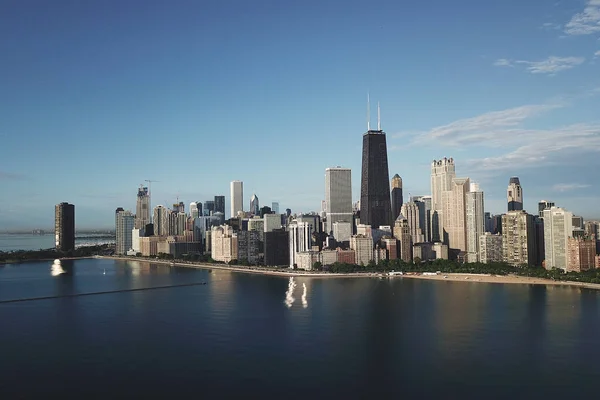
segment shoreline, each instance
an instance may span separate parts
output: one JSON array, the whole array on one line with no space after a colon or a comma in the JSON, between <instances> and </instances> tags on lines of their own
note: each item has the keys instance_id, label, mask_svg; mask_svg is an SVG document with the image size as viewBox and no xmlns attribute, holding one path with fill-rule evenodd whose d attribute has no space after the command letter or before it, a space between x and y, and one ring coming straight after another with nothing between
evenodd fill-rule
<instances>
[{"instance_id":1,"label":"shoreline","mask_svg":"<svg viewBox=\"0 0 600 400\"><path fill-rule=\"evenodd\" d=\"M95 258L113 259L127 261L141 261L183 267L201 269L217 269L237 272L290 277L294 276L316 278L378 278L395 279L402 278L452 282L479 283L535 285L567 286L595 290L600 290L600 284L571 281L558 281L542 278L513 275L500 275L480 274L458 273L444 273L437 275L423 275L423 273L406 274L390 276L380 272L366 273L338 273L316 272L305 271L299 272L290 272L279 270L267 270L259 267L254 269L247 267L223 265L219 264L197 263L173 262L166 260L138 260L126 257L98 256Z\"/></svg>"},{"instance_id":2,"label":"shoreline","mask_svg":"<svg viewBox=\"0 0 600 400\"><path fill-rule=\"evenodd\" d=\"M68 257L54 258L34 259L20 260L16 260L4 261L0 262L0 266L10 265L15 264L21 264L33 262L49 261L60 260L72 260L87 259L98 258L95 256L83 256L81 257Z\"/></svg>"}]
</instances>

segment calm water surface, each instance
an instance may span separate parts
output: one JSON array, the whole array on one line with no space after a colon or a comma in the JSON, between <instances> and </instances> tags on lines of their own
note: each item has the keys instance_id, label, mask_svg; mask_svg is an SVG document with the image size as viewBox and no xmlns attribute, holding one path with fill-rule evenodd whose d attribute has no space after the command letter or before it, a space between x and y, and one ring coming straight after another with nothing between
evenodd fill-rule
<instances>
[{"instance_id":1,"label":"calm water surface","mask_svg":"<svg viewBox=\"0 0 600 400\"><path fill-rule=\"evenodd\" d=\"M291 286L289 278L169 267L149 263L91 259L62 262L60 266L45 262L0 267L0 398L65 396L73 398L184 396L198 398L254 397L269 398L457 398L595 398L600 384L600 292L562 287L424 281L405 279L332 278L328 279L295 278ZM196 283L206 281L204 285L14 302L8 300Z\"/></svg>"},{"instance_id":2,"label":"calm water surface","mask_svg":"<svg viewBox=\"0 0 600 400\"><path fill-rule=\"evenodd\" d=\"M29 250L36 250L54 248L55 246L55 236L52 234L39 235L27 234L0 234L0 251ZM76 237L75 246L90 246L108 243L114 243L114 238L110 239L103 237L96 238L94 234L84 234L83 237Z\"/></svg>"}]
</instances>

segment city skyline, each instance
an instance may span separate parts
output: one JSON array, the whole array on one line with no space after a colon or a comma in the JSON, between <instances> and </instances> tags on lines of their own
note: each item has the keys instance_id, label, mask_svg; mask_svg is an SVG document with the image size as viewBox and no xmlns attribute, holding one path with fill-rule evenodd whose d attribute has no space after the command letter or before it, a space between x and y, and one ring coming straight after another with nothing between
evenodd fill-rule
<instances>
[{"instance_id":1,"label":"city skyline","mask_svg":"<svg viewBox=\"0 0 600 400\"><path fill-rule=\"evenodd\" d=\"M318 211L323 196L322 170L339 164L352 170L352 201L360 199L361 134L365 131L365 93L381 101L382 123L387 133L389 174L402 176L405 197L429 194L429 163L448 155L457 160L457 176L467 176L484 190L486 211L496 215L506 211L506 181L517 175L524 189L524 209L533 214L543 198L587 219L600 219L596 205L600 192L593 175L599 165L600 127L596 114L600 103L598 0L563 3L506 1L490 9L464 1L435 3L438 12L458 18L428 20L430 5L377 2L365 10L364 3L346 2L343 12L334 3L312 2L274 7L237 3L245 17L231 16L224 5L179 4L166 10L150 3L142 20L134 3L113 7L87 4L74 8L59 0L50 7L29 7L16 1L7 6L0 19L7 34L0 38L7 60L0 68L7 79L0 101L6 116L0 122L0 135L5 136L0 173L0 229L51 228L53 206L65 200L76 205L78 229L111 228L116 206L135 211L132 189L152 179L152 205L171 205L177 197L187 203L229 192L229 181L239 179L267 205L274 201L296 212ZM158 162L163 141L172 135L191 148L211 148L195 157ZM281 157L282 152L301 148L311 143L311 163L300 157ZM367 20L376 21L375 29L358 32L355 27ZM244 166L254 153L262 156L250 169ZM365 54L379 59L365 68ZM329 24L326 30L311 29L325 20ZM242 157L230 157L232 142ZM38 28L23 32L24 21ZM211 140L215 131L227 141ZM527 38L517 47L513 36ZM503 34L509 21L512 34ZM219 56L206 60L207 51ZM189 167L197 172L190 180ZM218 32L232 31L231 37Z\"/></svg>"}]
</instances>

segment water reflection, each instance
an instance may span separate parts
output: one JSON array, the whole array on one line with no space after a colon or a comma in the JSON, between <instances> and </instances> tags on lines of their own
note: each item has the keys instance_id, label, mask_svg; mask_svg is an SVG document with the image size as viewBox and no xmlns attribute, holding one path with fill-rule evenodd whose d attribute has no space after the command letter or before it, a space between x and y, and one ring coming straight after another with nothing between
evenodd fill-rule
<instances>
[{"instance_id":1,"label":"water reflection","mask_svg":"<svg viewBox=\"0 0 600 400\"><path fill-rule=\"evenodd\" d=\"M303 290L302 299L301 297L303 308L307 308L308 307L307 294L307 288L305 283L303 283Z\"/></svg>"},{"instance_id":2,"label":"water reflection","mask_svg":"<svg viewBox=\"0 0 600 400\"><path fill-rule=\"evenodd\" d=\"M287 290L285 294L285 298L284 302L288 308L291 308L294 302L295 302L295 298L293 296L293 292L296 287L296 284L294 280L294 276L289 278L288 286Z\"/></svg>"},{"instance_id":3,"label":"water reflection","mask_svg":"<svg viewBox=\"0 0 600 400\"><path fill-rule=\"evenodd\" d=\"M59 259L55 259L54 262L51 267L51 276L55 277L62 274L66 273L66 272L62 267L61 260Z\"/></svg>"}]
</instances>

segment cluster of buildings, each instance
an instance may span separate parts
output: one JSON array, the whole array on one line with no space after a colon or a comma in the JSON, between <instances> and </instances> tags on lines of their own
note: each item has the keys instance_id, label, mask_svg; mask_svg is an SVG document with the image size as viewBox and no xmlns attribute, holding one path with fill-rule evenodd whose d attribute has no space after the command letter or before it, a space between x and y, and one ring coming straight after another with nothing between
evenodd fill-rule
<instances>
[{"instance_id":1,"label":"cluster of buildings","mask_svg":"<svg viewBox=\"0 0 600 400\"><path fill-rule=\"evenodd\" d=\"M243 181L233 181L230 185L231 217L225 220L225 196L215 196L213 200L192 202L187 213L183 202L176 202L170 209L160 204L151 210L149 189L143 186L138 189L136 214L118 207L115 214L116 253L149 256L165 253L178 257L188 254L203 254L222 262L243 262L255 265L282 266L311 270L317 263L325 266L338 262L369 265L384 260L400 259L406 262L439 259L484 263L503 262L516 266L542 266L548 269L557 268L567 271L583 271L600 267L598 232L600 223L583 219L549 201L541 200L536 215L523 210L523 190L518 177L511 177L508 184L506 213L494 216L485 211L484 194L478 184L465 177L457 177L454 158L445 158L431 162L431 192L404 200L401 177L396 174L389 180L386 137L378 122L377 130L368 129L363 138L360 200L353 204L351 170L339 166L325 169L325 197L320 212L296 215L289 209L280 214L278 203L272 203L272 207L261 207L255 194L251 196L248 209L244 208ZM63 203L56 206L57 247L66 248L71 247L70 231L59 228L74 219L74 206Z\"/></svg>"}]
</instances>

